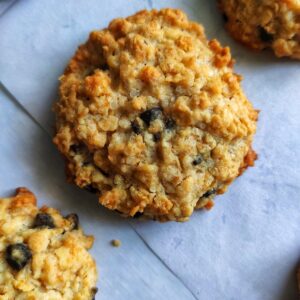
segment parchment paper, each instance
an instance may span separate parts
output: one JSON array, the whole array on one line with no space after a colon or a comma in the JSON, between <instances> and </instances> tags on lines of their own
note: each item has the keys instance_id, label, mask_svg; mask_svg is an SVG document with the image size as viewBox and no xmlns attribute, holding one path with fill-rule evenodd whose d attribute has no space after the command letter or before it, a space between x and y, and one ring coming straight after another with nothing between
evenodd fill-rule
<instances>
[{"instance_id":1,"label":"parchment paper","mask_svg":"<svg viewBox=\"0 0 300 300\"><path fill-rule=\"evenodd\" d=\"M0 16L5 13L6 10L12 5L15 0L0 0Z\"/></svg>"},{"instance_id":2,"label":"parchment paper","mask_svg":"<svg viewBox=\"0 0 300 300\"><path fill-rule=\"evenodd\" d=\"M38 126L16 107L6 103L2 109L4 99L0 99L1 109L0 154L1 159L0 192L7 192L17 185L30 185L46 203L68 211L79 210L84 228L96 236L96 246L93 251L103 276L99 282L100 293L97 299L168 299L291 300L297 298L295 272L300 256L300 149L300 91L300 62L275 58L271 52L254 53L232 41L222 27L222 22L214 1L204 0L116 1L28 0L18 2L0 18L0 79L42 128ZM196 212L189 222L160 224L152 222L124 221L102 208L98 207L94 198L74 187L65 184L62 164L44 129L50 133L53 123L53 117L50 108L56 96L58 77L79 43L84 42L92 29L105 27L112 18L129 15L140 9L153 7L158 8L167 6L183 8L192 19L204 24L209 38L217 37L222 43L230 46L236 61L236 71L244 76L243 86L248 97L261 112L254 147L260 156L256 166L250 169L231 186L226 194L217 197L214 209L209 212ZM119 249L111 249L107 242L119 234L125 246ZM155 257L151 251L160 257Z\"/></svg>"}]
</instances>

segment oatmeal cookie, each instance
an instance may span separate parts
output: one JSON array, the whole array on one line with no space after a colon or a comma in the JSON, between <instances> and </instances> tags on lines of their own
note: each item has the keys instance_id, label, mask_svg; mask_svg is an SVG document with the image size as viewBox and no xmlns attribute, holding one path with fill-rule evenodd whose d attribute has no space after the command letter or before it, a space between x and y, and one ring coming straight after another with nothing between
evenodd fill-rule
<instances>
[{"instance_id":1,"label":"oatmeal cookie","mask_svg":"<svg viewBox=\"0 0 300 300\"><path fill-rule=\"evenodd\" d=\"M57 210L47 207L37 208L35 196L25 188L18 188L15 197L0 199L0 299L7 300L19 300L23 299L44 300L74 299L79 300L94 299L97 275L95 262L87 251L93 245L93 237L84 235L79 226L78 216L73 214L62 217Z\"/></svg>"},{"instance_id":2,"label":"oatmeal cookie","mask_svg":"<svg viewBox=\"0 0 300 300\"><path fill-rule=\"evenodd\" d=\"M270 48L275 52L276 56L281 57L285 56L300 59L300 0L219 0L219 4L224 16L226 27L234 38L248 46L254 49L261 50L266 48Z\"/></svg>"},{"instance_id":3,"label":"oatmeal cookie","mask_svg":"<svg viewBox=\"0 0 300 300\"><path fill-rule=\"evenodd\" d=\"M249 165L253 165L254 153L250 148L256 128L257 113L245 96L240 86L241 76L232 72L233 61L228 47L223 48L216 40L207 41L202 25L189 21L181 10L164 9L162 10L142 11L127 18L113 20L106 29L92 32L87 42L79 47L60 79L60 98L54 108L57 118L54 142L65 158L68 179L80 187L97 194L101 204L126 216L149 218L162 221L173 220L186 221L195 208L211 207L213 197L224 192L229 184Z\"/></svg>"}]
</instances>

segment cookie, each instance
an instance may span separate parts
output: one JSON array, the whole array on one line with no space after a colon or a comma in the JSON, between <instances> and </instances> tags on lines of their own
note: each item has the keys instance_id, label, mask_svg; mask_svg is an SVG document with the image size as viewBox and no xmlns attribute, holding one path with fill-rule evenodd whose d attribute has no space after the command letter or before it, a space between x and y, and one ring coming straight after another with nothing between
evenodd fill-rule
<instances>
[{"instance_id":1,"label":"cookie","mask_svg":"<svg viewBox=\"0 0 300 300\"><path fill-rule=\"evenodd\" d=\"M186 221L196 208L211 207L213 197L226 191L229 184L249 165L253 165L255 154L250 148L256 128L257 112L245 96L240 86L241 77L233 72L233 61L228 47L223 48L216 40L207 41L202 25L190 21L182 11L171 9L140 11L129 18L113 20L106 29L92 32L87 42L79 47L60 78L60 97L54 108L57 118L54 142L65 158L68 179L80 187L96 194L101 204L126 216L147 218L163 221L173 220Z\"/></svg>"},{"instance_id":2,"label":"cookie","mask_svg":"<svg viewBox=\"0 0 300 300\"><path fill-rule=\"evenodd\" d=\"M10 300L19 299L30 299L34 300L47 299L51 300L68 299L81 300L94 299L97 274L95 262L87 251L93 245L93 237L84 235L79 226L79 222L77 214L71 214L64 217L55 209L47 207L37 208L35 196L25 188L18 188L15 197L0 199L0 299Z\"/></svg>"},{"instance_id":3,"label":"cookie","mask_svg":"<svg viewBox=\"0 0 300 300\"><path fill-rule=\"evenodd\" d=\"M235 39L252 48L257 50L261 50L267 48L271 48L277 57L288 57L300 59L300 2L297 0L263 0L259 1L255 0L219 0L219 4L223 14L227 29Z\"/></svg>"}]
</instances>

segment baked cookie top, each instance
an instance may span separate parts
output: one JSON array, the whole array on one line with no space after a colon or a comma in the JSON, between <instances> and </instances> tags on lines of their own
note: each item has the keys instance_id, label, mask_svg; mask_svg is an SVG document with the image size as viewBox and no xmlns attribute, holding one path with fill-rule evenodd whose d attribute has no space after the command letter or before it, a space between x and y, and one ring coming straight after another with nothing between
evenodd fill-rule
<instances>
[{"instance_id":1,"label":"baked cookie top","mask_svg":"<svg viewBox=\"0 0 300 300\"><path fill-rule=\"evenodd\" d=\"M224 14L224 19L226 23L226 27L234 38L254 49L260 50L266 48L272 48L275 53L278 57L288 56L293 58L300 59L300 0L219 0L220 7Z\"/></svg>"},{"instance_id":2,"label":"baked cookie top","mask_svg":"<svg viewBox=\"0 0 300 300\"><path fill-rule=\"evenodd\" d=\"M127 18L113 20L106 29L92 32L87 42L79 47L60 79L60 98L54 108L57 118L57 129L54 142L65 158L68 178L82 188L97 193L101 204L126 216L144 216L151 219L185 221L191 215L194 209L212 205L211 198L217 193L222 193L243 168L253 164L254 154L250 147L256 127L257 113L245 96L240 86L241 77L232 71L233 61L228 47L222 48L218 41L206 39L202 25L189 21L181 10L165 9L162 10L142 11Z\"/></svg>"},{"instance_id":3,"label":"baked cookie top","mask_svg":"<svg viewBox=\"0 0 300 300\"><path fill-rule=\"evenodd\" d=\"M87 250L93 245L93 237L84 235L79 226L77 214L71 214L65 217L61 216L57 210L47 207L37 208L35 196L25 188L18 188L15 197L0 199L0 299L7 300L30 299L35 300L69 300L84 300L93 299L96 291L95 287L97 276L95 263Z\"/></svg>"}]
</instances>

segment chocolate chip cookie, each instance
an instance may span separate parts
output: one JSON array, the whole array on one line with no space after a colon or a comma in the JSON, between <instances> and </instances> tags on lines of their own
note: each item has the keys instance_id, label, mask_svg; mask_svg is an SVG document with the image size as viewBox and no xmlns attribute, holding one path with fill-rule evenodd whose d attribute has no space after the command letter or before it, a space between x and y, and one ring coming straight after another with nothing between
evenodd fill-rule
<instances>
[{"instance_id":1,"label":"chocolate chip cookie","mask_svg":"<svg viewBox=\"0 0 300 300\"><path fill-rule=\"evenodd\" d=\"M296 0L219 0L220 7L223 13L225 23L228 30L235 39L254 49L261 50L267 48L271 48L279 58L286 56L291 58L300 59L300 2Z\"/></svg>"},{"instance_id":2,"label":"chocolate chip cookie","mask_svg":"<svg viewBox=\"0 0 300 300\"><path fill-rule=\"evenodd\" d=\"M87 251L93 245L93 237L84 235L79 226L79 222L77 214L72 214L62 217L56 209L47 207L37 208L35 196L25 188L18 188L15 197L0 199L0 298L8 300L19 299L42 299L81 300L94 299L97 276L95 262Z\"/></svg>"},{"instance_id":3,"label":"chocolate chip cookie","mask_svg":"<svg viewBox=\"0 0 300 300\"><path fill-rule=\"evenodd\" d=\"M88 41L79 47L60 78L60 97L54 108L57 118L54 142L65 158L68 179L80 187L96 194L101 204L126 216L149 218L162 221L186 221L196 208L211 208L213 196L225 192L228 186L247 166L252 165L256 156L250 147L256 128L257 112L244 94L240 85L241 77L233 72L233 61L228 47L222 47L218 41L206 39L202 26L189 20L182 11L173 9L140 11L132 16L113 20L106 29L91 32Z\"/></svg>"}]
</instances>

